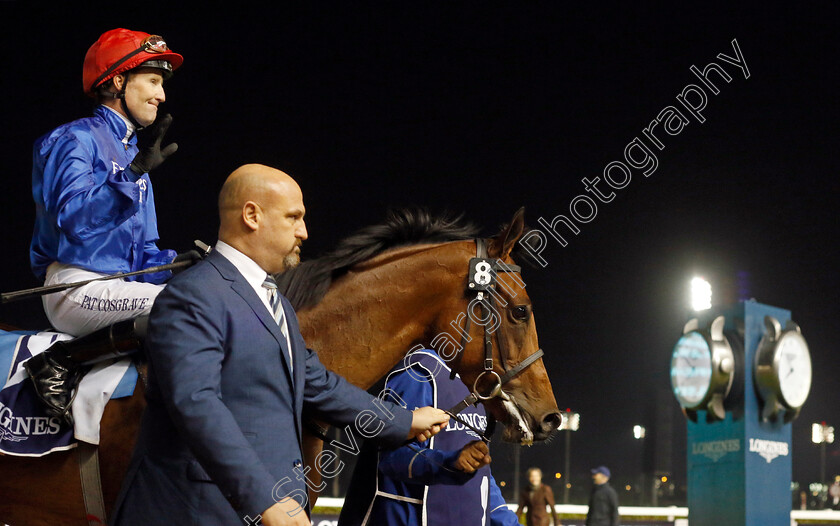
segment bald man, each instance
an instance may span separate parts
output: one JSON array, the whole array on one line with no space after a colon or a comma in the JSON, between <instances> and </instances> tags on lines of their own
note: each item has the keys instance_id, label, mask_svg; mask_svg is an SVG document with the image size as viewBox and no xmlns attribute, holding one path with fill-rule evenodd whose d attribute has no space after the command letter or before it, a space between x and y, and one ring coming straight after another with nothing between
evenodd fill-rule
<instances>
[{"instance_id":1,"label":"bald man","mask_svg":"<svg viewBox=\"0 0 840 526\"><path fill-rule=\"evenodd\" d=\"M158 297L150 315L148 339L149 373L146 395L148 403L132 461L115 508L113 525L191 524L210 525L310 525L306 495L307 468L303 466L301 447L301 412L306 407L338 426L353 426L358 413L374 414L383 424L377 439L395 446L408 438L428 439L449 421L445 412L427 407L412 411L377 400L324 368L316 354L306 348L292 307L271 282L271 276L298 264L301 243L307 239L302 191L292 178L277 169L255 164L240 167L227 178L219 197L220 228L218 241L208 258L173 278ZM335 467L321 464L328 472ZM368 430L381 424L369 423Z\"/></svg>"}]
</instances>

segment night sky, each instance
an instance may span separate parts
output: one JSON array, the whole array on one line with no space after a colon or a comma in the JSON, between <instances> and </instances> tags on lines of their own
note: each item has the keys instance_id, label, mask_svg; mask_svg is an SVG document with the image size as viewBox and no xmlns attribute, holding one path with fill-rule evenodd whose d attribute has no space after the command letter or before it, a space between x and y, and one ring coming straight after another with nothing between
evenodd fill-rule
<instances>
[{"instance_id":1,"label":"night sky","mask_svg":"<svg viewBox=\"0 0 840 526\"><path fill-rule=\"evenodd\" d=\"M426 2L421 4L355 2L338 10L331 2L286 8L227 3L193 9L135 2L134 8L28 5L23 2L0 2L3 58L2 89L3 256L2 291L39 286L28 267L28 247L35 214L30 195L31 145L36 138L61 123L90 114L93 102L81 93L81 65L86 50L106 29L125 27L160 34L186 61L166 87L166 108L175 118L167 138L179 144L179 151L153 174L162 247L185 250L196 240L216 241L216 196L225 177L240 164L256 162L278 167L296 178L304 192L310 240L303 247L304 258L317 257L358 228L381 220L389 207L413 205L460 213L492 235L523 205L531 228L570 210L593 216L563 246L549 238L545 268L527 266L524 272L558 405L581 413L581 429L572 438L572 477L588 485L588 468L607 463L621 481L634 478L644 460L631 432L634 424L653 426L655 411L672 415L674 427L671 474L679 484L685 480L685 423L669 390L670 352L688 315L687 286L694 274L708 278L720 305L744 298L791 310L810 346L815 373L811 395L794 427L794 480L806 483L819 478L819 453L810 440L810 423L823 420L840 427L840 363L837 359L838 230L835 215L840 199L838 176L838 4L796 8L763 2L740 8L718 6L595 8L565 3ZM635 139L654 149L643 130L668 106L680 108L688 119L678 133L654 132L661 141L655 171L632 167L625 187L612 190L603 183L605 166L624 159L625 147ZM714 60L732 79L710 76L720 93L705 88L706 107L694 116L676 100L688 84L701 84L689 67L703 68ZM32 329L47 327L38 300L0 306L1 321ZM562 470L564 439L522 452L522 468L534 464L551 473ZM512 448L497 442L494 468L498 479L511 479ZM602 178L598 188L616 195L607 203L586 192L582 179ZM735 58L734 39L750 73L718 58L719 53ZM827 474L840 472L836 445L829 447ZM588 195L598 210L588 209L579 196Z\"/></svg>"}]
</instances>

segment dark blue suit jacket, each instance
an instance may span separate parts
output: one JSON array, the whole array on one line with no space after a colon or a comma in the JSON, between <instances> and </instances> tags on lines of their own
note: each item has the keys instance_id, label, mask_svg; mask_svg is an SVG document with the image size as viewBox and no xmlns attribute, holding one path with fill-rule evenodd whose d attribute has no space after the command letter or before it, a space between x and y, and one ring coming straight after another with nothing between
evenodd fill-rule
<instances>
[{"instance_id":1,"label":"dark blue suit jacket","mask_svg":"<svg viewBox=\"0 0 840 526\"><path fill-rule=\"evenodd\" d=\"M313 415L341 426L351 425L361 411L376 414L385 425L377 437L386 443L399 444L408 436L412 413L390 404L373 403L374 398L324 368L315 353L305 347L293 309L284 297L283 302L291 339L294 367L290 375L285 338L260 298L235 267L223 255L213 252L208 258L173 278L156 300L151 313L146 349L149 359L148 402L132 461L114 510L112 525L194 524L203 526L244 524L245 516L254 518L281 498L292 495L300 501L306 490L301 463L301 414L305 406ZM324 466L325 474L334 471L338 465Z\"/></svg>"}]
</instances>

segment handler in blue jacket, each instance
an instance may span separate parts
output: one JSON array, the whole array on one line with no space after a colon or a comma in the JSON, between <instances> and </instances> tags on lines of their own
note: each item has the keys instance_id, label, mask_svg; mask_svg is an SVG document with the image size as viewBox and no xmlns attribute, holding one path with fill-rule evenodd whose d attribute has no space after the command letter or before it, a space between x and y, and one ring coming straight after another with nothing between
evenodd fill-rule
<instances>
[{"instance_id":1,"label":"handler in blue jacket","mask_svg":"<svg viewBox=\"0 0 840 526\"><path fill-rule=\"evenodd\" d=\"M84 92L98 101L93 115L60 126L34 142L32 188L36 217L30 253L32 271L46 286L90 280L118 273L132 272L172 262L178 254L174 251L157 248L158 233L153 189L149 173L177 149L176 143L161 148L161 142L172 120L169 115L159 115L159 107L166 100L163 83L183 62L182 56L170 50L161 36L119 28L104 32L87 52L83 67ZM69 411L71 392L84 372L82 366L114 351L113 342L122 341L122 347L137 350L133 318L148 314L170 271L129 278L95 282L43 296L46 316L55 330L81 337L104 327L106 332L83 341L64 342L28 361L26 367L49 414L72 421ZM196 251L181 257L188 260L199 256ZM116 330L108 327L125 320Z\"/></svg>"},{"instance_id":2,"label":"handler in blue jacket","mask_svg":"<svg viewBox=\"0 0 840 526\"><path fill-rule=\"evenodd\" d=\"M451 418L449 425L439 434L420 444L412 443L396 449L381 450L367 441L358 460L339 520L339 526L477 525L510 526L519 524L517 517L507 506L490 471L490 456L486 445L475 431ZM470 393L458 376L451 380L449 366L432 350L419 350L408 355L405 361L387 376L384 387L393 391L410 407L432 406L442 408L453 407ZM457 416L482 432L487 428L487 418L482 405L468 407Z\"/></svg>"}]
</instances>

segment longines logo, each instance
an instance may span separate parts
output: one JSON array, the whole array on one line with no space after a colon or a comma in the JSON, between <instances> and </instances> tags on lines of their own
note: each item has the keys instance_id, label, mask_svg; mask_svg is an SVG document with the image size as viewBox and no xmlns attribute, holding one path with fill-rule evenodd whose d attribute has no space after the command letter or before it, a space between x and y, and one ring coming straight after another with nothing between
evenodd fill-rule
<instances>
[{"instance_id":1,"label":"longines logo","mask_svg":"<svg viewBox=\"0 0 840 526\"><path fill-rule=\"evenodd\" d=\"M740 440L736 439L722 440L696 443L692 445L692 455L702 455L715 462L730 452L736 452L741 450Z\"/></svg>"},{"instance_id":2,"label":"longines logo","mask_svg":"<svg viewBox=\"0 0 840 526\"><path fill-rule=\"evenodd\" d=\"M778 442L774 441L749 438L749 451L757 453L764 458L769 463L779 456L788 456L789 452L789 444L786 442Z\"/></svg>"},{"instance_id":3,"label":"longines logo","mask_svg":"<svg viewBox=\"0 0 840 526\"><path fill-rule=\"evenodd\" d=\"M28 439L32 435L58 434L60 430L60 423L56 417L16 417L12 412L10 408L0 403L0 437L4 440L12 441L16 442Z\"/></svg>"},{"instance_id":4,"label":"longines logo","mask_svg":"<svg viewBox=\"0 0 840 526\"><path fill-rule=\"evenodd\" d=\"M482 431L486 430L487 424L487 417L474 413L467 414L460 414L459 419L464 420L472 426ZM481 438L476 432L466 426L461 421L456 420L450 422L444 430L444 432L459 431L463 431L472 436L477 438Z\"/></svg>"}]
</instances>

